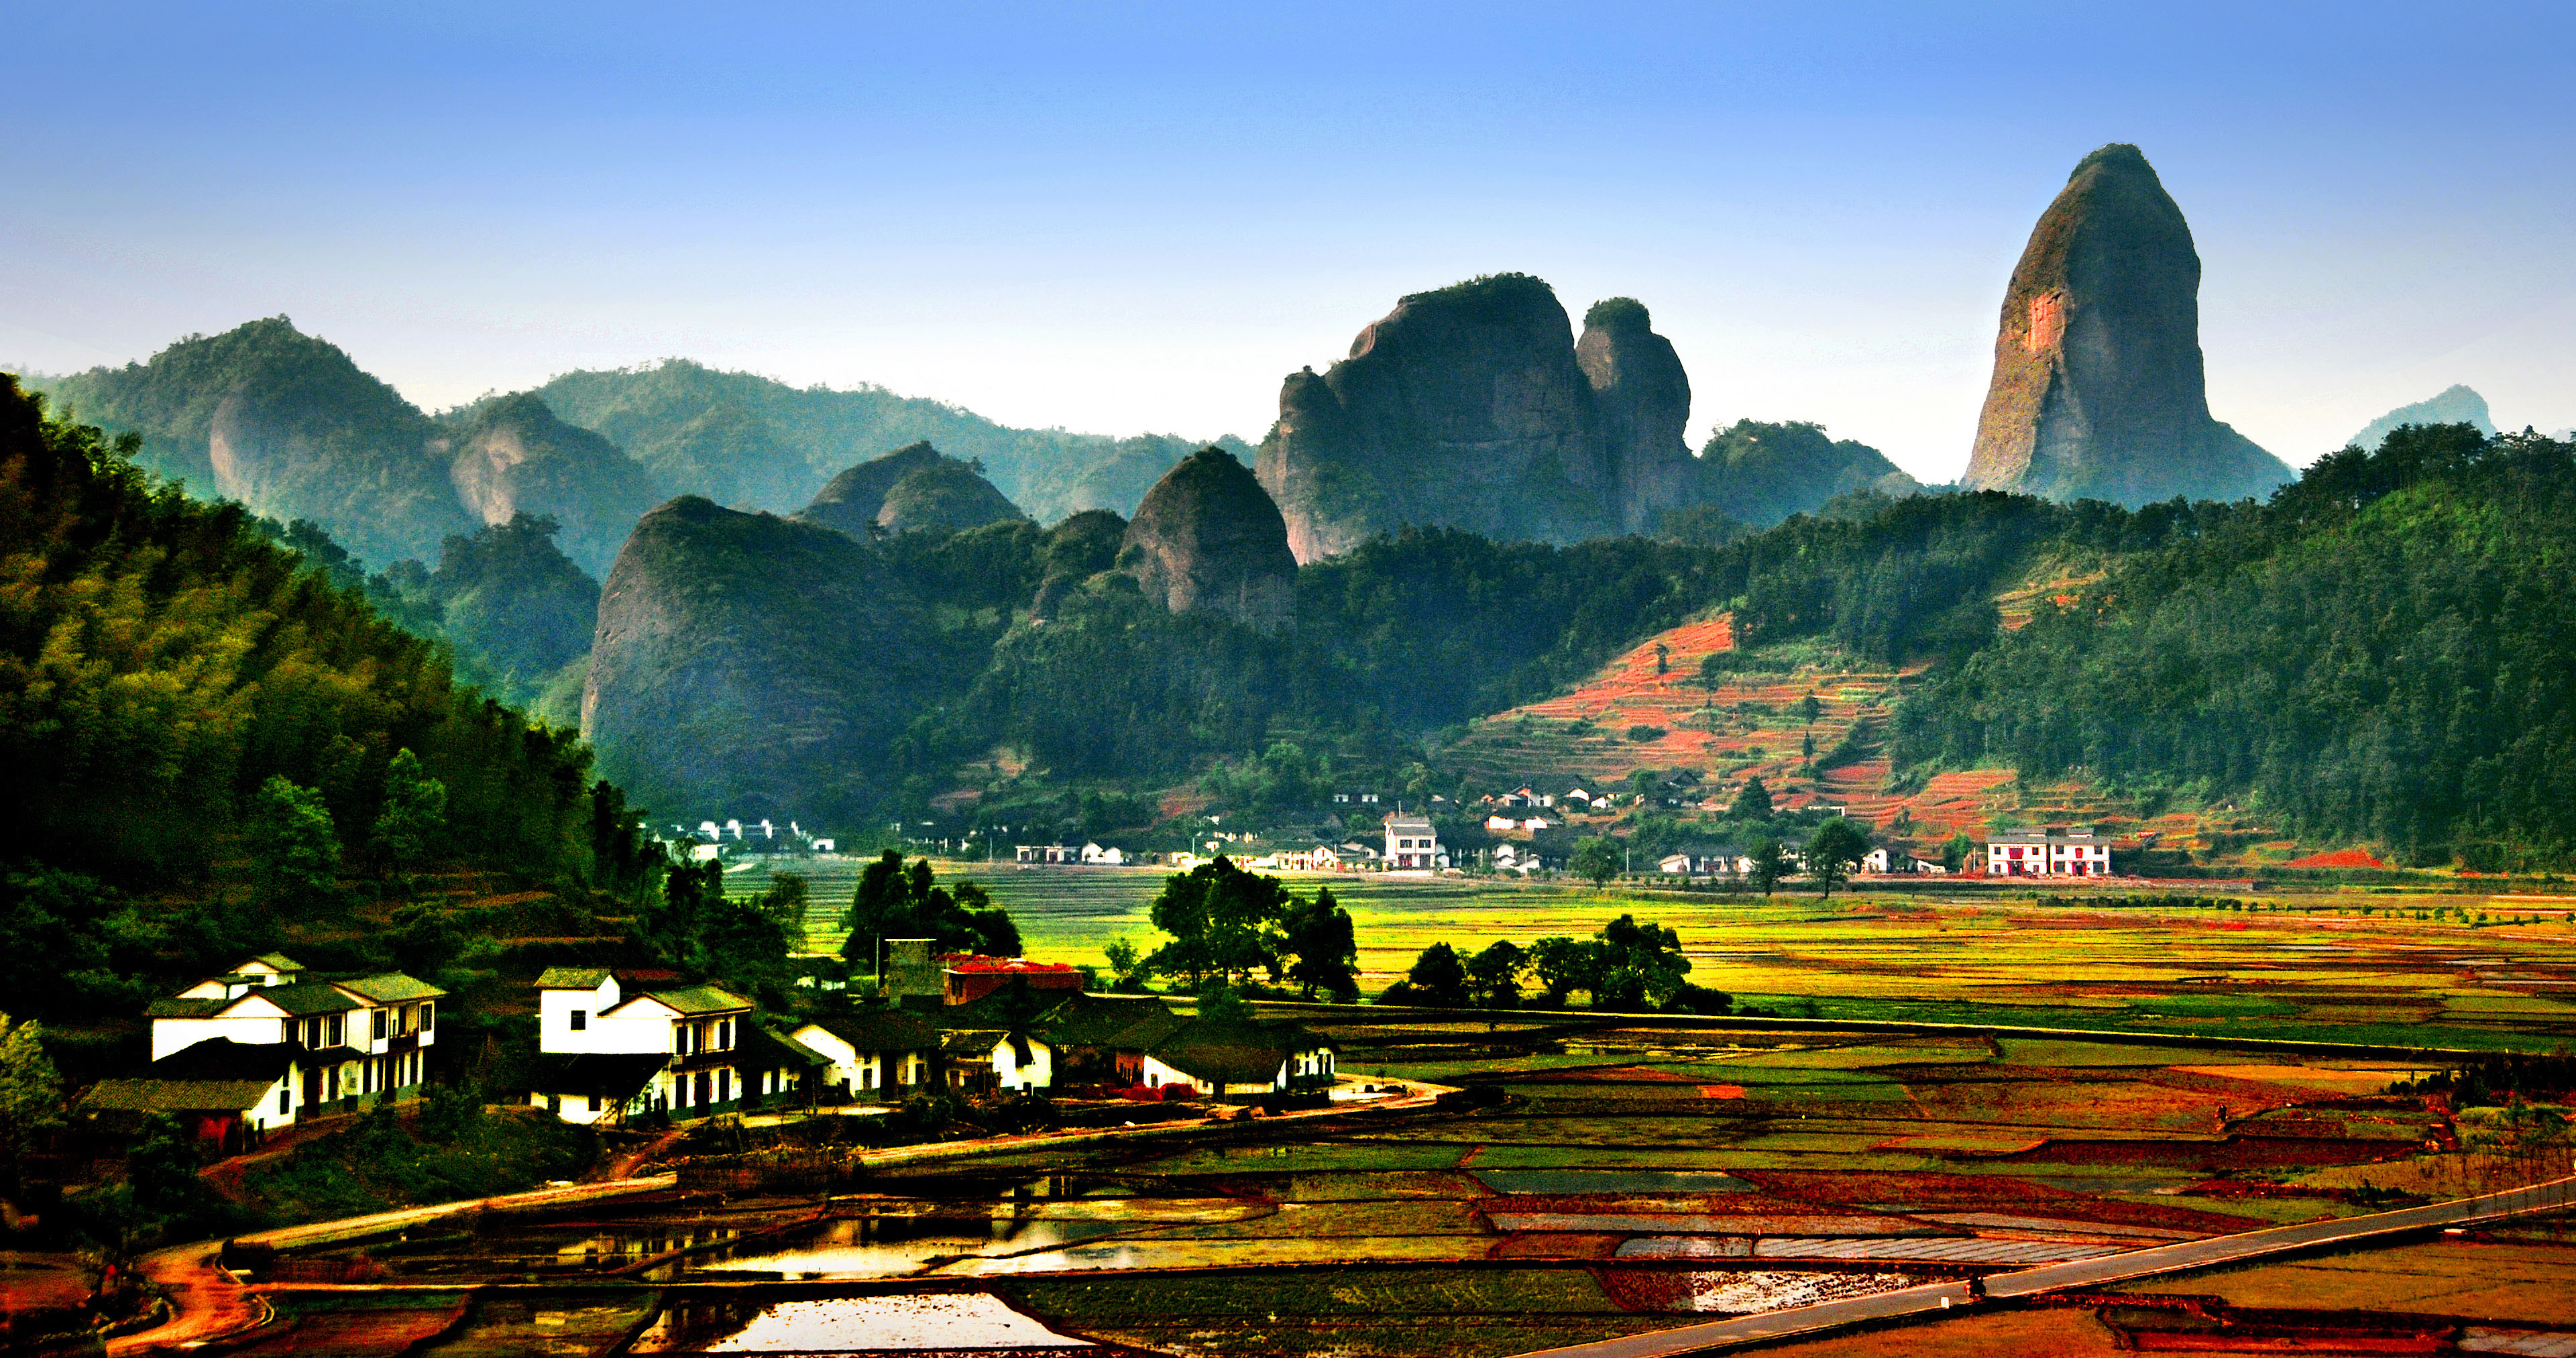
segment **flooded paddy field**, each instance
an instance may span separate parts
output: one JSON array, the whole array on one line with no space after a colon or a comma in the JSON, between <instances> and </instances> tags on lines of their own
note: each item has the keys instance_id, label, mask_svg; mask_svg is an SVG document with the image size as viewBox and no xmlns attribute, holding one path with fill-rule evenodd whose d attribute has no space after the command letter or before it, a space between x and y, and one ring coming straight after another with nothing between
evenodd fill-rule
<instances>
[{"instance_id":1,"label":"flooded paddy field","mask_svg":"<svg viewBox=\"0 0 2576 1358\"><path fill-rule=\"evenodd\" d=\"M2149 893L2116 883L2107 897L2053 896L1985 884L1913 890L1872 880L1837 898L1644 891L1488 880L1290 874L1282 880L1303 895L1327 884L1354 918L1363 991L1372 994L1402 976L1423 947L1444 942L1470 953L1494 941L1589 935L1620 912L1675 928L1693 967L1689 980L1773 1013L1856 1021L1933 1022L2548 1052L2576 1030L2576 903L2499 895L2406 893L2374 888ZM960 863L941 866L942 876L974 877L1013 913L1032 958L1097 965L1109 940L1124 936L1149 951L1161 940L1146 913L1166 874L1153 868L1042 868ZM853 859L811 862L808 946L835 951L860 864ZM757 889L769 869L753 866L729 879L737 892Z\"/></svg>"},{"instance_id":2,"label":"flooded paddy field","mask_svg":"<svg viewBox=\"0 0 2576 1358\"><path fill-rule=\"evenodd\" d=\"M422 1353L1091 1351L1181 1354L1499 1355L2367 1210L2559 1172L2548 1150L2455 1154L2464 1123L2425 1097L2388 1090L2423 1063L2130 1042L1712 1028L1528 1014L1481 1020L1356 1010L1334 1029L1347 1069L1442 1080L1467 1092L1451 1108L1305 1124L1237 1125L1226 1140L1115 1142L880 1170L825 1196L673 1194L544 1219L509 1219L281 1258L275 1277L368 1279L384 1291L278 1293L298 1325L295 1353L369 1352L375 1335ZM2542 1231L2512 1244L2514 1276L2530 1287L2576 1288L2576 1246ZM2424 1305L2423 1267L2388 1272L2391 1306ZM2383 1275L2346 1269L2337 1295L2365 1296Z\"/></svg>"}]
</instances>

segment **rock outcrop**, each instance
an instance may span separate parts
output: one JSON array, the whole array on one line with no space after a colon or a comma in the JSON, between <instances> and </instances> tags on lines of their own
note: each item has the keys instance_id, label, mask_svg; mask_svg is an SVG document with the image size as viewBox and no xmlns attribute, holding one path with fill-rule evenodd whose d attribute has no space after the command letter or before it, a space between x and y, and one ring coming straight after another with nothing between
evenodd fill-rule
<instances>
[{"instance_id":1,"label":"rock outcrop","mask_svg":"<svg viewBox=\"0 0 2576 1358\"><path fill-rule=\"evenodd\" d=\"M548 517L560 524L555 546L595 580L605 575L634 524L663 499L646 471L601 435L561 422L536 394L521 393L497 399L477 411L461 433L436 445L449 449L451 481L464 508L489 528L508 524L519 514Z\"/></svg>"},{"instance_id":2,"label":"rock outcrop","mask_svg":"<svg viewBox=\"0 0 2576 1358\"><path fill-rule=\"evenodd\" d=\"M861 541L874 532L888 493L907 473L939 465L944 459L929 442L921 441L848 468L834 476L811 502L791 517L838 531Z\"/></svg>"},{"instance_id":3,"label":"rock outcrop","mask_svg":"<svg viewBox=\"0 0 2576 1358\"><path fill-rule=\"evenodd\" d=\"M2454 385L2427 400L2398 408L2371 422L2349 440L2348 445L2375 452L2389 434L2403 425L2469 424L2491 438L2496 432L2487 403L2481 395L2465 385Z\"/></svg>"},{"instance_id":4,"label":"rock outcrop","mask_svg":"<svg viewBox=\"0 0 2576 1358\"><path fill-rule=\"evenodd\" d=\"M1873 447L1851 440L1832 440L1821 426L1805 422L1769 423L1742 420L1716 432L1702 450L1698 467L1703 505L1750 530L1770 527L1795 514L1818 510L1838 496L1861 492L1898 499L1921 492L1922 486Z\"/></svg>"},{"instance_id":5,"label":"rock outcrop","mask_svg":"<svg viewBox=\"0 0 2576 1358\"><path fill-rule=\"evenodd\" d=\"M909 471L888 490L876 517L876 527L890 533L931 530L960 531L994 523L1026 520L1025 515L969 463L943 458L938 463Z\"/></svg>"},{"instance_id":6,"label":"rock outcrop","mask_svg":"<svg viewBox=\"0 0 2576 1358\"><path fill-rule=\"evenodd\" d=\"M873 554L837 531L774 516L733 511L692 495L663 504L639 521L608 576L600 603L580 712L583 733L599 752L600 769L639 802L678 816L720 806L813 817L875 804L890 744L962 658L945 654L922 606Z\"/></svg>"},{"instance_id":7,"label":"rock outcrop","mask_svg":"<svg viewBox=\"0 0 2576 1358\"><path fill-rule=\"evenodd\" d=\"M1176 612L1205 611L1227 616L1263 632L1277 631L1292 619L1297 563L1281 511L1250 470L1221 448L1209 447L1183 460L1154 485L1126 529L1116 559L1116 569L1134 578L1144 594Z\"/></svg>"},{"instance_id":8,"label":"rock outcrop","mask_svg":"<svg viewBox=\"0 0 2576 1358\"><path fill-rule=\"evenodd\" d=\"M1615 476L1614 501L1623 531L1651 532L1666 513L1696 499L1697 464L1688 447L1685 430L1691 407L1691 390L1686 372L1669 340L1653 332L1647 309L1632 298L1613 298L1595 304L1586 312L1584 332L1574 347L1576 360L1592 390L1601 438Z\"/></svg>"},{"instance_id":9,"label":"rock outcrop","mask_svg":"<svg viewBox=\"0 0 2576 1358\"><path fill-rule=\"evenodd\" d=\"M2002 309L1992 381L1963 485L2034 493L2059 499L2098 498L2134 505L2172 498L2227 499L2263 495L2293 477L2287 466L2209 414L2196 308L2201 266L2185 218L2137 147L2114 143L2087 156L2040 219L2011 278Z\"/></svg>"},{"instance_id":10,"label":"rock outcrop","mask_svg":"<svg viewBox=\"0 0 2576 1358\"><path fill-rule=\"evenodd\" d=\"M1507 273L1403 298L1391 313L1361 331L1348 356L1320 376L1310 368L1288 377L1278 420L1259 451L1258 474L1285 518L1292 548L1301 562L1332 555L1405 524L1454 526L1497 538L1570 542L1646 526L1688 494L1682 424L1687 417L1688 383L1669 344L1651 331L1644 308L1622 298L1596 309L1580 359L1567 315L1546 282Z\"/></svg>"}]
</instances>

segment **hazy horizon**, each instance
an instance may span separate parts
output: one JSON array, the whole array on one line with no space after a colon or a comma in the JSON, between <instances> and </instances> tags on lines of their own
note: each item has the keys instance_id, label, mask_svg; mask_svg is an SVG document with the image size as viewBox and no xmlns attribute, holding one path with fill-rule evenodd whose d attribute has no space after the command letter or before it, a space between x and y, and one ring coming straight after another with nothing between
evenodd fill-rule
<instances>
[{"instance_id":1,"label":"hazy horizon","mask_svg":"<svg viewBox=\"0 0 2576 1358\"><path fill-rule=\"evenodd\" d=\"M2212 413L2298 466L2384 412L2464 382L2488 397L2500 427L2573 425L2575 148L2552 64L2576 23L2539 5L2444 10L2210 7L2105 16L2034 6L1952 13L1858 5L1779 18L1748 8L1314 10L1254 17L1132 7L1109 14L815 10L721 19L693 10L359 12L279 7L219 16L156 6L95 6L31 17L8 62L20 132L0 153L26 191L0 206L0 359L54 373L143 358L181 336L283 313L433 410L584 369L679 357L839 388L865 383L949 402L1009 425L1259 439L1285 373L1328 363L1402 294L1502 270L1547 278L1572 314L1611 294L1642 299L1692 375L1691 442L1736 417L1815 420L1935 482L1962 469L1987 379L1996 304L2032 223L2082 154L2110 140L2140 144L2190 219L2205 268L2201 299Z\"/></svg>"}]
</instances>

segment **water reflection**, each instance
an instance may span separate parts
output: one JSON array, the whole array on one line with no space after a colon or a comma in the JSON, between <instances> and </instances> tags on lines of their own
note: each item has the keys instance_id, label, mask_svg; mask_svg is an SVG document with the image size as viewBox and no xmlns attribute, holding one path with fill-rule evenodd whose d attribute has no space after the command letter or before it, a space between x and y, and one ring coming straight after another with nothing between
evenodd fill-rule
<instances>
[{"instance_id":1,"label":"water reflection","mask_svg":"<svg viewBox=\"0 0 2576 1358\"><path fill-rule=\"evenodd\" d=\"M1095 1347L1090 1342L1057 1334L987 1293L967 1293L773 1302L688 1302L669 1307L641 1332L627 1351L633 1353L712 1352L845 1353L996 1348L1077 1350Z\"/></svg>"},{"instance_id":2,"label":"water reflection","mask_svg":"<svg viewBox=\"0 0 2576 1358\"><path fill-rule=\"evenodd\" d=\"M1050 1249L1137 1228L1137 1221L999 1217L971 1226L954 1217L867 1216L834 1220L789 1246L756 1252L734 1252L688 1263L689 1271L699 1273L756 1273L790 1279L863 1279L904 1275L954 1257Z\"/></svg>"}]
</instances>

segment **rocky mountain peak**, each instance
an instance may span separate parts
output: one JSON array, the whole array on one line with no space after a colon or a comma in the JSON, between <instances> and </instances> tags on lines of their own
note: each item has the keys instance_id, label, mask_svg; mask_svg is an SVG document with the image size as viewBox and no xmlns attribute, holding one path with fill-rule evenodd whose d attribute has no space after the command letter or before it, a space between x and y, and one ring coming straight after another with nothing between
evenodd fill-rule
<instances>
[{"instance_id":1,"label":"rocky mountain peak","mask_svg":"<svg viewBox=\"0 0 2576 1358\"><path fill-rule=\"evenodd\" d=\"M2038 222L2007 286L1995 347L1994 373L1964 485L2138 504L2179 496L2225 499L2262 494L2292 478L2287 466L2210 416L2197 329L2201 266L2187 221L2137 146L2113 143L2085 156Z\"/></svg>"},{"instance_id":2,"label":"rocky mountain peak","mask_svg":"<svg viewBox=\"0 0 2576 1358\"><path fill-rule=\"evenodd\" d=\"M1279 509L1249 469L1223 449L1208 447L1182 460L1155 484L1124 531L1115 567L1135 579L1144 594L1176 612L1207 611L1218 613L1265 632L1278 630L1291 620L1297 560L1290 550L1287 526Z\"/></svg>"},{"instance_id":3,"label":"rocky mountain peak","mask_svg":"<svg viewBox=\"0 0 2576 1358\"><path fill-rule=\"evenodd\" d=\"M1580 354L1567 313L1543 279L1502 273L1403 297L1390 313L1359 331L1347 357L1324 372L1302 369L1283 383L1280 416L1258 457L1259 478L1284 514L1292 546L1301 562L1332 555L1407 523L1452 526L1499 538L1568 542L1645 527L1688 494L1690 458L1681 431L1688 414L1689 384L1668 342L1652 333L1644 306L1622 297L1593 308Z\"/></svg>"}]
</instances>

